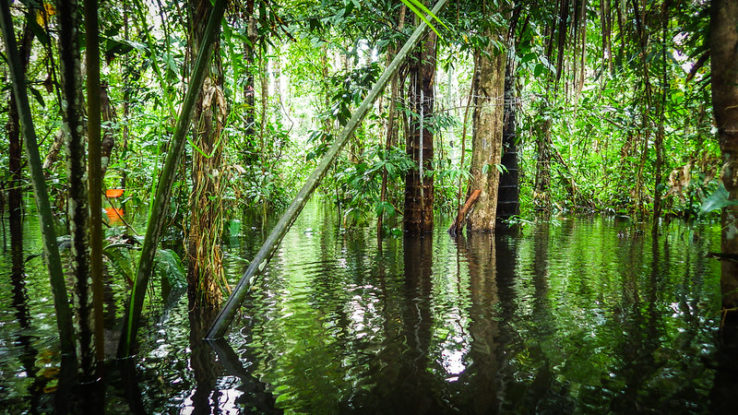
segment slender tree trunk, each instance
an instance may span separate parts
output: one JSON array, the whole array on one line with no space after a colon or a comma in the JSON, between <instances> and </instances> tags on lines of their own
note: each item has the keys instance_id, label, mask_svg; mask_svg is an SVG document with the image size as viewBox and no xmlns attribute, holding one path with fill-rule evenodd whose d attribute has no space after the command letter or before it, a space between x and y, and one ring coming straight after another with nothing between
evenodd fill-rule
<instances>
[{"instance_id":1,"label":"slender tree trunk","mask_svg":"<svg viewBox=\"0 0 738 415\"><path fill-rule=\"evenodd\" d=\"M103 129L103 135L101 145L101 169L100 173L103 187L104 189L104 178L110 163L110 159L115 142L115 129L109 125ZM113 124L117 121L117 117L115 109L111 104L108 93L108 84L103 82L100 88L100 99L101 119L103 123L109 124ZM127 116L128 106L124 102L124 117ZM128 132L126 129L124 136L124 142L125 144Z\"/></svg>"},{"instance_id":2,"label":"slender tree trunk","mask_svg":"<svg viewBox=\"0 0 738 415\"><path fill-rule=\"evenodd\" d=\"M552 149L551 134L552 120L547 116L540 124L536 142L537 156L536 170L534 188L534 201L537 210L549 213L551 209L550 190L550 179L551 157Z\"/></svg>"},{"instance_id":3,"label":"slender tree trunk","mask_svg":"<svg viewBox=\"0 0 738 415\"><path fill-rule=\"evenodd\" d=\"M428 37L416 50L411 60L409 72L410 89L409 98L411 110L419 116L411 120L406 140L406 152L418 168L409 170L406 176L405 203L404 209L405 231L413 234L417 234L431 231L433 226L433 204L434 194L433 177L425 173L432 170L433 150L433 135L431 130L427 128L429 118L433 117L434 91L433 84L435 79L436 61L436 37L435 33L429 33Z\"/></svg>"},{"instance_id":4,"label":"slender tree trunk","mask_svg":"<svg viewBox=\"0 0 738 415\"><path fill-rule=\"evenodd\" d=\"M24 266L23 243L23 166L22 154L23 150L20 132L20 121L15 96L11 93L8 111L8 120L6 128L9 142L8 153L10 180L8 192L8 204L12 270L12 275L22 275ZM32 42L34 36L29 24L24 25L19 51L21 59L21 70L25 73L30 57ZM32 8L29 12L32 16L34 12Z\"/></svg>"},{"instance_id":5,"label":"slender tree trunk","mask_svg":"<svg viewBox=\"0 0 738 415\"><path fill-rule=\"evenodd\" d=\"M712 102L721 150L723 155L722 181L729 194L729 201L738 202L738 25L738 0L715 0L712 2L710 43L712 76ZM723 307L731 324L735 326L738 322L738 263L733 260L723 260L721 282ZM738 256L738 204L723 208L722 219L722 254Z\"/></svg>"},{"instance_id":6,"label":"slender tree trunk","mask_svg":"<svg viewBox=\"0 0 738 415\"><path fill-rule=\"evenodd\" d=\"M126 55L124 66L123 83L124 81L123 100L122 125L122 149L121 158L123 162L123 170L120 181L120 188L125 189L127 185L128 159L129 141L130 130L129 126L130 104L131 93L132 87L128 69L130 65L130 58ZM130 37L129 18L128 11L124 9L123 17L124 21L124 39L128 41ZM121 203L121 207L125 210L125 203Z\"/></svg>"},{"instance_id":7,"label":"slender tree trunk","mask_svg":"<svg viewBox=\"0 0 738 415\"><path fill-rule=\"evenodd\" d=\"M497 211L498 186L500 174L498 167L501 161L504 117L505 107L504 103L505 83L505 53L497 49L491 41L486 51L480 55L475 75L477 79L474 97L473 137L472 144L471 175L467 193L471 195L474 190L482 190L479 199L469 218L469 230L492 232L495 228ZM500 38L505 32L493 33L489 30L487 36L491 38Z\"/></svg>"},{"instance_id":8,"label":"slender tree trunk","mask_svg":"<svg viewBox=\"0 0 738 415\"><path fill-rule=\"evenodd\" d=\"M220 246L220 240L223 224L222 189L223 185L220 172L223 162L223 138L222 131L227 113L227 108L223 91L223 72L218 50L220 41L215 41L213 53L214 62L211 66L210 74L206 77L194 113L194 143L198 148L193 151L191 176L193 189L190 198L190 225L188 237L188 295L191 308L202 307L213 309L218 308L221 298L221 292L219 284L223 279L222 252ZM190 4L192 27L192 38L191 53L193 66L204 34L204 30L212 7L209 0L192 0Z\"/></svg>"},{"instance_id":9,"label":"slender tree trunk","mask_svg":"<svg viewBox=\"0 0 738 415\"><path fill-rule=\"evenodd\" d=\"M247 0L245 7L245 13L244 18L247 22L247 37L243 40L244 50L244 57L246 65L246 81L243 92L244 96L246 116L246 122L245 135L248 143L246 159L249 166L256 164L256 155L253 149L256 148L255 142L255 84L256 44L257 40L256 23L256 16L254 16L254 0Z\"/></svg>"},{"instance_id":10,"label":"slender tree trunk","mask_svg":"<svg viewBox=\"0 0 738 415\"><path fill-rule=\"evenodd\" d=\"M102 182L103 174L101 148L101 101L102 89L100 83L100 57L98 41L98 19L97 0L84 0L86 57L86 73L88 129L88 183L90 259L90 276L92 292L95 358L98 363L97 370L101 373L104 351L103 291L102 224Z\"/></svg>"},{"instance_id":11,"label":"slender tree trunk","mask_svg":"<svg viewBox=\"0 0 738 415\"><path fill-rule=\"evenodd\" d=\"M668 1L665 1L662 5L661 24L662 28L661 45L661 61L662 65L661 94L657 107L659 118L656 132L654 145L656 153L655 176L653 215L654 219L653 226L653 230L657 231L658 220L662 215L662 192L664 156L665 125L666 121L666 105L667 95L669 91L668 77L669 73L669 64L667 61L667 35L669 14L668 13Z\"/></svg>"},{"instance_id":12,"label":"slender tree trunk","mask_svg":"<svg viewBox=\"0 0 738 415\"><path fill-rule=\"evenodd\" d=\"M462 124L462 130L461 139L459 169L463 171L465 163L466 141L468 120L470 109L474 100L474 96L476 89L477 76L472 76L470 87L465 106ZM450 235L454 237L463 232L463 227L466 220L466 213L462 204L463 182L461 174L458 179L457 188L457 217L449 230ZM474 54L474 62L473 69L475 75L478 71L478 67L481 53L477 49ZM467 200L471 199L467 196Z\"/></svg>"},{"instance_id":13,"label":"slender tree trunk","mask_svg":"<svg viewBox=\"0 0 738 415\"><path fill-rule=\"evenodd\" d=\"M641 108L641 131L639 135L641 138L641 149L640 162L638 166L636 181L636 209L642 218L646 216L645 205L645 194L644 173L648 156L649 145L652 129L651 119L652 89L650 79L650 71L647 57L648 53L649 39L650 35L646 27L645 16L645 9L641 12L638 6L638 0L632 0L635 19L635 39L638 43L640 47L640 59L642 63L642 75L640 80L636 83L637 96L641 95L639 90L640 82L643 82L643 90Z\"/></svg>"},{"instance_id":14,"label":"slender tree trunk","mask_svg":"<svg viewBox=\"0 0 738 415\"><path fill-rule=\"evenodd\" d=\"M260 93L261 103L259 145L259 151L257 156L259 161L262 166L262 173L265 173L265 131L268 121L269 84L268 69L267 45L265 45L261 48L260 71L261 75L260 77L261 95Z\"/></svg>"},{"instance_id":15,"label":"slender tree trunk","mask_svg":"<svg viewBox=\"0 0 738 415\"><path fill-rule=\"evenodd\" d=\"M558 18L557 56L556 72L555 87L557 88L563 72L563 66L566 46L567 34L567 23L570 11L569 0L561 0Z\"/></svg>"},{"instance_id":16,"label":"slender tree trunk","mask_svg":"<svg viewBox=\"0 0 738 415\"><path fill-rule=\"evenodd\" d=\"M89 240L88 236L89 218L85 160L84 124L81 74L80 69L80 44L79 31L81 20L78 4L74 1L59 1L57 7L60 26L60 52L61 76L63 92L62 96L66 103L63 107L63 127L65 135L65 146L67 154L67 168L69 183L69 205L68 210L69 226L72 240L71 251L71 266L74 277L73 295L75 308L78 356L80 360L80 368L83 376L91 376L94 371L94 348L92 332L93 317L92 294L89 282L90 276Z\"/></svg>"},{"instance_id":17,"label":"slender tree trunk","mask_svg":"<svg viewBox=\"0 0 738 415\"><path fill-rule=\"evenodd\" d=\"M395 120L396 114L397 102L399 94L399 85L398 74L394 74L391 81L390 92L390 101L388 107L388 116L385 143L385 149L387 156L394 145L397 128ZM382 170L382 178L380 192L380 203L387 201L387 190L388 174L386 169ZM406 7L402 5L398 20L397 30L402 32L406 13ZM382 232L384 214L383 211L378 215L377 222L377 236L381 238ZM394 46L388 49L388 66L396 53L396 47Z\"/></svg>"}]
</instances>

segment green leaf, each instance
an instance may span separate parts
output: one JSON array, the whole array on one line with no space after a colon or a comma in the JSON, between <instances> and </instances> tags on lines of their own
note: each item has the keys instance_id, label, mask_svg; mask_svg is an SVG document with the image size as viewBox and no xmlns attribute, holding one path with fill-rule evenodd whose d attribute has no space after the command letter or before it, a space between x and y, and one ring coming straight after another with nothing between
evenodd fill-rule
<instances>
[{"instance_id":1,"label":"green leaf","mask_svg":"<svg viewBox=\"0 0 738 415\"><path fill-rule=\"evenodd\" d=\"M42 44L46 45L50 45L50 40L45 30L36 22L35 16L31 16L30 14L26 14L26 21L29 27L34 34Z\"/></svg>"},{"instance_id":2,"label":"green leaf","mask_svg":"<svg viewBox=\"0 0 738 415\"><path fill-rule=\"evenodd\" d=\"M34 97L38 102L41 106L45 108L45 103L41 94L40 93L40 92L33 88L29 88L30 91Z\"/></svg>"},{"instance_id":3,"label":"green leaf","mask_svg":"<svg viewBox=\"0 0 738 415\"><path fill-rule=\"evenodd\" d=\"M428 25L430 29L434 31L439 38L442 38L440 34L433 24L427 19L426 15L430 16L434 20L435 20L447 29L449 27L446 25L422 3L418 0L401 0L405 5L419 17L422 21Z\"/></svg>"},{"instance_id":4,"label":"green leaf","mask_svg":"<svg viewBox=\"0 0 738 415\"><path fill-rule=\"evenodd\" d=\"M537 79L538 78L542 75L546 68L541 64L539 62L534 68L534 75Z\"/></svg>"},{"instance_id":5,"label":"green leaf","mask_svg":"<svg viewBox=\"0 0 738 415\"><path fill-rule=\"evenodd\" d=\"M115 248L108 249L107 247L102 251L109 260L112 266L122 275L129 281L133 281L134 275L134 271L131 265L132 261L129 255L123 253L121 249Z\"/></svg>"},{"instance_id":6,"label":"green leaf","mask_svg":"<svg viewBox=\"0 0 738 415\"><path fill-rule=\"evenodd\" d=\"M717 189L709 196L703 202L700 210L702 214L725 208L731 206L738 205L738 200L730 200L730 196L729 193L722 183L721 183Z\"/></svg>"}]
</instances>

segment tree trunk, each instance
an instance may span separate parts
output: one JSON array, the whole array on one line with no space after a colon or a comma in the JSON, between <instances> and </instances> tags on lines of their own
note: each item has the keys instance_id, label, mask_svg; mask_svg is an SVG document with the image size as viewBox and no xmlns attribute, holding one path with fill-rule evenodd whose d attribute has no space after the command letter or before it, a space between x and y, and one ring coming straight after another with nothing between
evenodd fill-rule
<instances>
[{"instance_id":1,"label":"tree trunk","mask_svg":"<svg viewBox=\"0 0 738 415\"><path fill-rule=\"evenodd\" d=\"M12 270L12 275L18 276L23 274L24 263L23 246L23 194L22 143L20 133L20 122L15 97L11 93L8 111L8 120L6 128L9 142L8 153L10 180L10 186L8 190L8 206ZM32 40L34 35L27 22L24 26L19 52L21 57L21 70L25 73L30 57ZM31 16L34 10L30 10Z\"/></svg>"},{"instance_id":2,"label":"tree trunk","mask_svg":"<svg viewBox=\"0 0 738 415\"><path fill-rule=\"evenodd\" d=\"M69 198L68 209L69 227L72 241L71 248L71 266L74 277L74 286L73 293L76 319L77 345L81 373L85 376L92 376L94 369L94 348L92 334L92 295L89 281L90 273L88 233L89 221L87 186L86 178L82 82L80 68L80 44L79 29L81 25L80 9L75 1L59 1L57 7L60 26L60 59L63 91L62 95L67 104L63 108L63 127L65 135L65 146L67 153L67 168L69 183Z\"/></svg>"},{"instance_id":3,"label":"tree trunk","mask_svg":"<svg viewBox=\"0 0 738 415\"><path fill-rule=\"evenodd\" d=\"M667 97L669 92L669 62L667 62L668 20L669 17L667 3L662 4L661 26L662 30L661 43L661 61L662 65L661 94L657 107L659 118L654 145L656 153L655 176L653 213L654 220L653 223L653 230L657 231L658 220L662 215L662 195L664 159L664 147Z\"/></svg>"},{"instance_id":4,"label":"tree trunk","mask_svg":"<svg viewBox=\"0 0 738 415\"><path fill-rule=\"evenodd\" d=\"M712 2L710 45L712 64L712 101L719 141L723 157L722 180L729 194L729 201L738 202L738 25L738 0L716 0ZM738 263L723 259L721 284L723 308L728 311L728 319L735 325L738 321L738 312L735 311L738 306ZM738 204L723 208L722 217L722 253L728 255L738 255Z\"/></svg>"},{"instance_id":5,"label":"tree trunk","mask_svg":"<svg viewBox=\"0 0 738 415\"><path fill-rule=\"evenodd\" d=\"M0 5L0 27L3 37L5 49L5 58L9 69L11 80L11 87L20 121L36 203L44 245L44 251L54 303L62 356L62 361L75 360L75 345L72 313L69 304L62 266L57 244L54 222L42 169L37 140L25 84L25 77L15 36L9 4L3 1Z\"/></svg>"},{"instance_id":6,"label":"tree trunk","mask_svg":"<svg viewBox=\"0 0 738 415\"><path fill-rule=\"evenodd\" d=\"M536 145L537 145L537 158L535 179L534 192L534 202L536 209L545 213L549 213L551 209L551 202L549 193L550 187L551 143L550 131L552 124L552 120L547 116L540 124Z\"/></svg>"},{"instance_id":7,"label":"tree trunk","mask_svg":"<svg viewBox=\"0 0 738 415\"><path fill-rule=\"evenodd\" d=\"M153 269L153 265L158 243L162 233L178 164L182 157L186 134L190 129L190 125L198 98L203 85L212 50L212 46L220 30L221 21L225 10L225 0L216 0L211 14L208 21L198 54L201 58L197 59L192 71L192 76L185 95L171 140L170 145L157 187L142 248L134 285L130 298L126 306L125 318L118 350L118 357L125 357L130 356L134 343L149 279Z\"/></svg>"},{"instance_id":8,"label":"tree trunk","mask_svg":"<svg viewBox=\"0 0 738 415\"><path fill-rule=\"evenodd\" d=\"M190 198L190 225L188 239L188 294L191 309L195 307L218 308L221 298L221 291L218 283L223 280L222 252L220 246L220 239L223 225L222 184L220 171L223 161L223 144L221 135L227 113L227 108L223 91L223 72L218 51L220 42L216 39L213 52L213 62L210 72L206 77L195 108L194 117L194 142L197 147L193 152L191 177L193 186ZM209 0L191 0L191 53L193 66L204 34L204 30L212 7Z\"/></svg>"},{"instance_id":9,"label":"tree trunk","mask_svg":"<svg viewBox=\"0 0 738 415\"><path fill-rule=\"evenodd\" d=\"M103 187L104 189L104 178L109 165L113 147L115 146L115 133L114 128L107 126L104 129L101 145L101 178ZM103 82L100 88L100 96L101 118L103 123L115 123L117 119L115 108L111 105L107 89L108 87L107 83ZM124 108L124 117L126 117L128 110L127 104ZM127 137L128 132L126 129L125 136Z\"/></svg>"},{"instance_id":10,"label":"tree trunk","mask_svg":"<svg viewBox=\"0 0 738 415\"><path fill-rule=\"evenodd\" d=\"M130 100L132 90L130 72L128 69L131 64L131 60L127 55L123 65L123 100L122 125L122 149L121 158L123 161L123 170L120 181L120 188L125 189L127 185L128 163L129 137L130 133L129 123L130 107ZM124 32L124 39L128 41L130 37L129 30L129 20L128 11L124 10L123 14ZM125 211L126 207L124 201L120 207Z\"/></svg>"},{"instance_id":11,"label":"tree trunk","mask_svg":"<svg viewBox=\"0 0 738 415\"><path fill-rule=\"evenodd\" d=\"M503 149L501 161L504 170L501 174L498 193L497 218L507 218L519 214L519 175L516 138L515 77L514 73L515 71L513 60L508 57L505 74L505 90L504 95L505 99L504 108L502 143Z\"/></svg>"},{"instance_id":12,"label":"tree trunk","mask_svg":"<svg viewBox=\"0 0 738 415\"><path fill-rule=\"evenodd\" d=\"M244 50L244 56L246 67L246 81L243 91L246 115L246 123L245 134L248 145L246 146L247 152L245 159L250 166L256 164L257 160L255 138L255 86L256 58L255 49L257 40L256 23L256 18L254 15L254 0L247 0L245 7L245 13L244 18L247 22L247 37L243 40Z\"/></svg>"},{"instance_id":13,"label":"tree trunk","mask_svg":"<svg viewBox=\"0 0 738 415\"><path fill-rule=\"evenodd\" d=\"M428 37L416 50L411 60L409 71L410 77L409 108L419 117L411 119L406 140L406 152L418 168L409 170L406 175L405 202L404 211L405 231L414 234L418 234L431 231L433 226L433 206L434 194L433 177L425 173L432 170L433 150L433 138L432 131L427 128L429 118L433 117L434 91L433 84L435 79L436 61L436 37L435 33L429 33Z\"/></svg>"},{"instance_id":14,"label":"tree trunk","mask_svg":"<svg viewBox=\"0 0 738 415\"><path fill-rule=\"evenodd\" d=\"M389 156L389 153L395 142L395 137L397 130L397 126L395 120L396 114L397 102L399 95L399 83L397 73L392 77L390 91L390 101L388 107L388 116L386 129L385 146L386 156ZM384 203L387 199L387 194L388 172L383 168L380 192L380 203ZM397 28L398 32L403 30L406 11L406 7L402 6L399 13ZM377 237L381 239L383 225L384 209L377 217ZM388 57L388 67L396 52L396 46L390 46L387 51Z\"/></svg>"},{"instance_id":15,"label":"tree trunk","mask_svg":"<svg viewBox=\"0 0 738 415\"><path fill-rule=\"evenodd\" d=\"M88 149L88 187L89 221L90 277L92 292L95 358L98 363L98 373L102 373L102 363L104 359L103 285L102 230L102 188L103 174L101 150L101 106L102 90L100 80L100 63L98 17L97 0L84 0L86 60L87 113Z\"/></svg>"},{"instance_id":16,"label":"tree trunk","mask_svg":"<svg viewBox=\"0 0 738 415\"><path fill-rule=\"evenodd\" d=\"M490 42L485 53L480 55L474 76L477 77L474 99L473 135L472 144L471 175L468 190L468 194L477 189L482 191L475 208L470 215L468 225L470 230L492 232L495 228L497 209L497 201L500 173L498 169L501 159L503 132L503 127L505 80L505 54L496 48L494 43ZM488 30L487 35L491 39L500 37L502 33L493 33Z\"/></svg>"}]
</instances>

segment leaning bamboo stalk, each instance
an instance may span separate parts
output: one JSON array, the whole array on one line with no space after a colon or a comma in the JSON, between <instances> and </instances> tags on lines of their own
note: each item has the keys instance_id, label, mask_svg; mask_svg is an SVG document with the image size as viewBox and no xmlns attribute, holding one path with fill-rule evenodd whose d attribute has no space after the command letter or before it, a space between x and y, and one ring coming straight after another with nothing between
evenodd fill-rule
<instances>
[{"instance_id":1,"label":"leaning bamboo stalk","mask_svg":"<svg viewBox=\"0 0 738 415\"><path fill-rule=\"evenodd\" d=\"M191 80L185 96L165 164L162 170L151 212L143 245L136 278L130 300L127 306L118 352L119 357L125 357L130 355L131 347L134 342L146 290L152 269L158 243L166 216L166 211L176 173L176 169L182 154L196 102L201 90L212 52L212 46L218 33L225 8L226 0L216 0L206 27L204 35L193 71Z\"/></svg>"},{"instance_id":2,"label":"leaning bamboo stalk","mask_svg":"<svg viewBox=\"0 0 738 415\"><path fill-rule=\"evenodd\" d=\"M53 219L46 186L27 94L25 87L25 75L22 68L14 34L8 1L0 0L0 24L6 47L6 53L12 81L12 89L21 123L22 132L29 164L37 207L44 241L44 246L57 319L57 325L59 330L61 351L63 355L74 357L75 353L72 316L65 284L62 266L57 244Z\"/></svg>"},{"instance_id":3,"label":"leaning bamboo stalk","mask_svg":"<svg viewBox=\"0 0 738 415\"><path fill-rule=\"evenodd\" d=\"M426 31L429 25L422 21L387 68L347 124L337 139L324 156L320 163L309 177L297 195L267 238L236 286L207 334L207 339L213 340L222 337L244 299L256 276L265 269L266 265L276 250L283 237L292 225L344 145L353 134L389 81ZM439 0L431 12L435 15L444 6L447 0Z\"/></svg>"}]
</instances>

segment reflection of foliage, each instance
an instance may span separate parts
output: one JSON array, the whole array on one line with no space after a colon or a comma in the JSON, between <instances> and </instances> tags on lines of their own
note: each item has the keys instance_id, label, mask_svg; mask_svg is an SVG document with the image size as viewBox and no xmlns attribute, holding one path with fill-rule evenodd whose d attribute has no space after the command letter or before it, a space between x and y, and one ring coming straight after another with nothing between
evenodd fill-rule
<instances>
[{"instance_id":1,"label":"reflection of foliage","mask_svg":"<svg viewBox=\"0 0 738 415\"><path fill-rule=\"evenodd\" d=\"M395 266L399 250L396 244L377 257L367 253L362 228L337 240L333 232L314 233L292 232L284 240L283 260L272 267L260 293L256 294L249 308L254 311L253 340L248 348L259 355L259 374L274 386L282 409L312 412L324 404L329 408L380 407L419 387L437 404L443 401L458 409L492 407L515 413L536 407L541 412L607 412L608 408L625 410L669 408L677 411L704 400L713 378L702 359L712 354L712 328L718 316L713 300L720 295L712 287L716 275L698 254L708 247L683 243L681 229L675 225L665 230L669 252L659 251L654 259L645 235L623 240L616 235L623 224L599 220L564 220L543 239L532 223L516 241L512 259L497 258L496 274L470 270L468 263L483 264L490 259L486 243L477 256L457 258L457 247L449 238L434 238L431 291L426 294ZM308 207L307 217L296 223L299 229L332 224L332 213ZM502 260L517 264L514 269L499 269ZM482 398L478 388L496 392ZM417 318L427 312L431 322ZM495 242L507 245L506 238Z\"/></svg>"}]
</instances>

